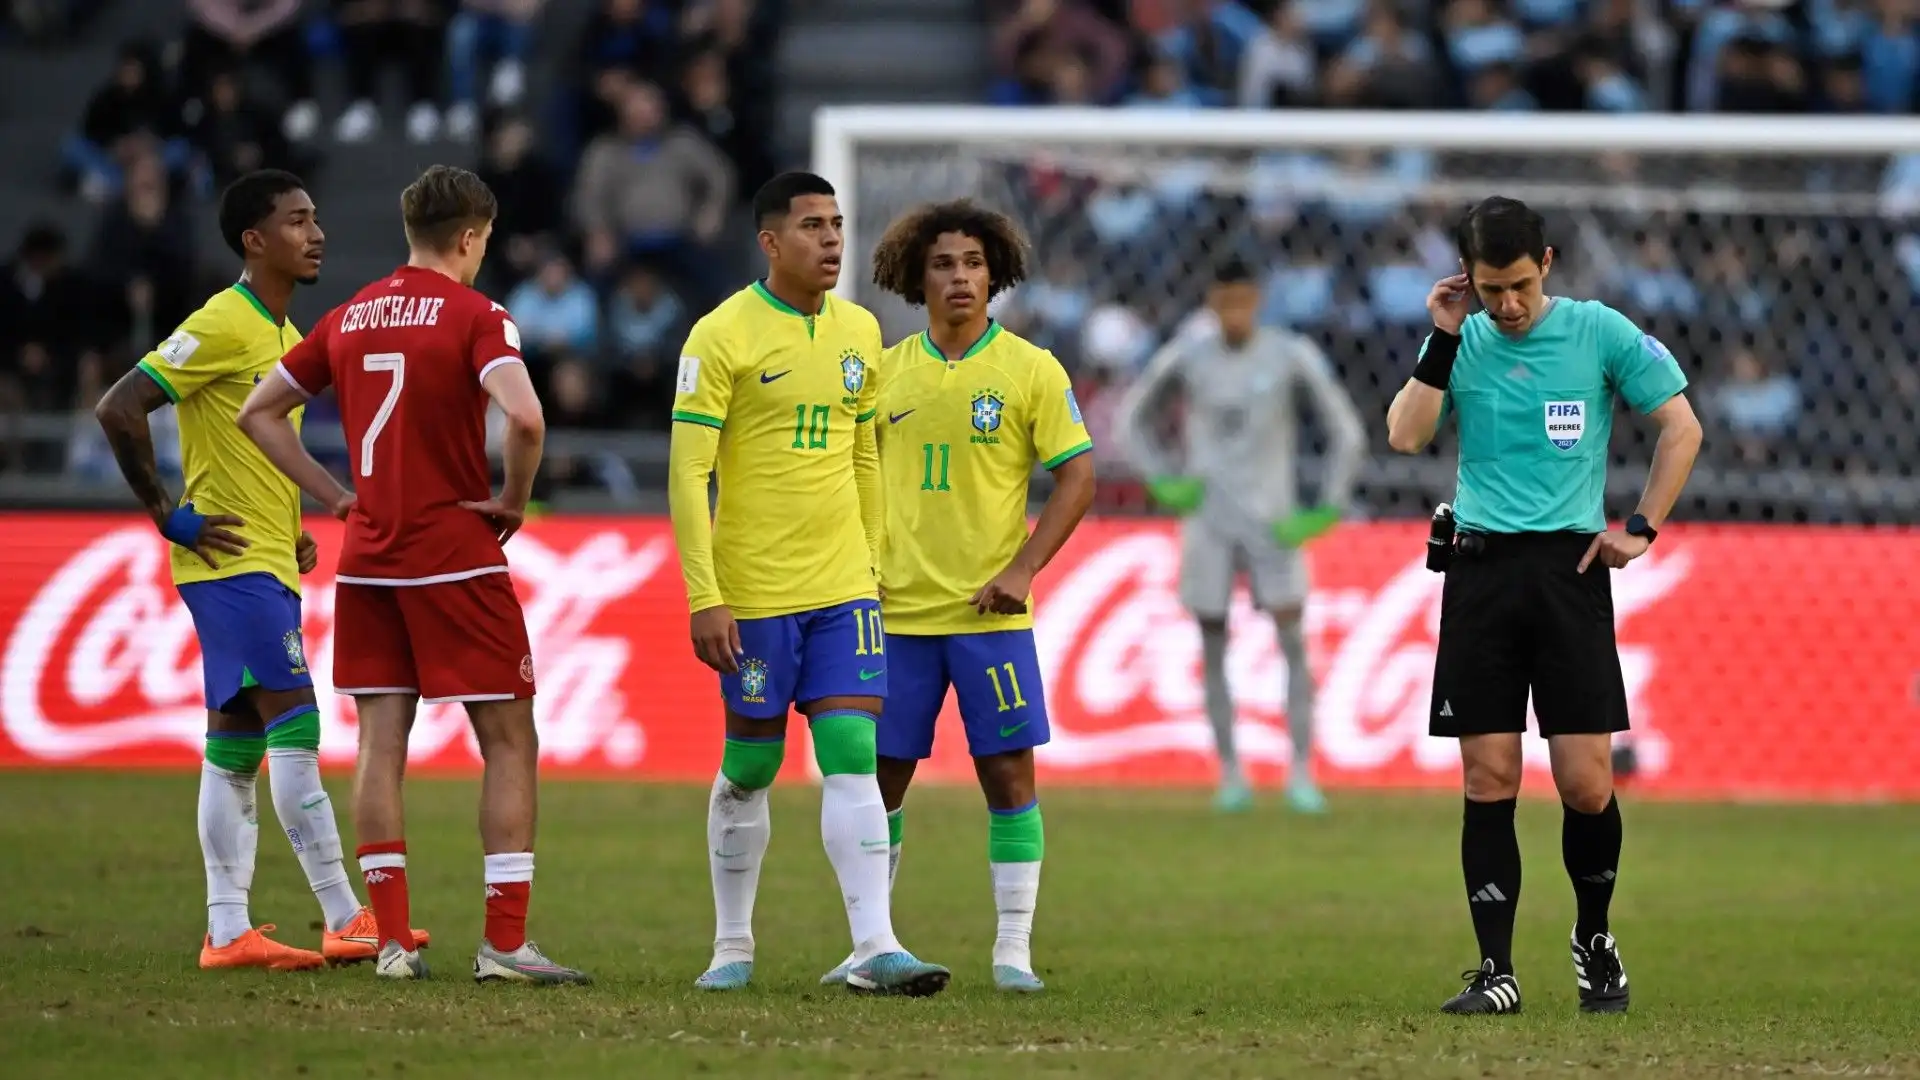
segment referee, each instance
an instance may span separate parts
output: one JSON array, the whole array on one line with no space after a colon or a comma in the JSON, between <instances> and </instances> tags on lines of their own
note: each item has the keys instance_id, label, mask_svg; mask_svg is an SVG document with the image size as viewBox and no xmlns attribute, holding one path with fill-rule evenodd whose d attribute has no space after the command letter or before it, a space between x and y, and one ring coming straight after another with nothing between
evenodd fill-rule
<instances>
[{"instance_id":1,"label":"referee","mask_svg":"<svg viewBox=\"0 0 1920 1080\"><path fill-rule=\"evenodd\" d=\"M1683 392L1687 382L1671 352L1605 303L1549 296L1542 290L1553 263L1539 215L1519 201L1494 196L1469 209L1455 232L1463 273L1439 281L1427 299L1434 324L1414 371L1388 410L1389 445L1401 453L1421 452L1450 413L1459 425L1456 538L1446 576L1430 713L1430 734L1460 740L1465 790L1461 862L1481 963L1443 1013L1519 1013L1522 1004L1510 957L1522 873L1515 824L1529 696L1550 750L1553 777L1563 805L1562 854L1578 906L1571 947L1582 1012L1624 1012L1629 985L1607 922L1623 838L1611 767L1611 734L1628 728L1624 683L1616 646L1609 573L1648 551L1686 481L1701 441L1701 428ZM1659 436L1640 506L1620 530L1607 530L1602 501L1615 396L1658 425ZM1469 316L1469 286L1485 309Z\"/></svg>"}]
</instances>

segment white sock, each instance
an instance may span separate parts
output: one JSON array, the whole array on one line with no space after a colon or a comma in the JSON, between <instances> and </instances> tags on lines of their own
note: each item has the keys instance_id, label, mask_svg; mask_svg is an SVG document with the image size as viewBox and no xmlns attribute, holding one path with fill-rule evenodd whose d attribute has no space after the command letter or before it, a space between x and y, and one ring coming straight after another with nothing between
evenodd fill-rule
<instances>
[{"instance_id":1,"label":"white sock","mask_svg":"<svg viewBox=\"0 0 1920 1080\"><path fill-rule=\"evenodd\" d=\"M897 878L897 871L901 855L902 845L898 843L892 843L889 848L888 875L888 882L889 896ZM857 951L849 954L843 965L850 966L858 960ZM901 812L897 810L888 813L889 819Z\"/></svg>"},{"instance_id":2,"label":"white sock","mask_svg":"<svg viewBox=\"0 0 1920 1080\"><path fill-rule=\"evenodd\" d=\"M998 917L998 922L992 962L996 966L1009 966L1031 973L1030 943L1042 865L1039 861L1011 863L991 863L990 868Z\"/></svg>"},{"instance_id":3,"label":"white sock","mask_svg":"<svg viewBox=\"0 0 1920 1080\"><path fill-rule=\"evenodd\" d=\"M1288 676L1287 711L1289 736L1292 743L1292 766L1288 775L1291 781L1307 781L1311 779L1312 746L1314 722L1313 712L1315 687L1302 626L1298 619L1277 624L1277 635L1287 664Z\"/></svg>"},{"instance_id":4,"label":"white sock","mask_svg":"<svg viewBox=\"0 0 1920 1080\"><path fill-rule=\"evenodd\" d=\"M736 961L752 961L754 953L752 919L760 874L770 837L770 809L767 789L747 791L718 774L710 796L707 836L716 921L713 967Z\"/></svg>"},{"instance_id":5,"label":"white sock","mask_svg":"<svg viewBox=\"0 0 1920 1080\"><path fill-rule=\"evenodd\" d=\"M863 961L881 953L901 950L893 931L890 910L890 876L891 850L887 818L876 777L872 774L839 774L822 777L821 827L823 843L842 890L857 960Z\"/></svg>"},{"instance_id":6,"label":"white sock","mask_svg":"<svg viewBox=\"0 0 1920 1080\"><path fill-rule=\"evenodd\" d=\"M203 760L198 811L198 827L207 879L208 909L208 933L214 946L225 946L252 928L247 904L255 862L258 833L254 775L233 773Z\"/></svg>"},{"instance_id":7,"label":"white sock","mask_svg":"<svg viewBox=\"0 0 1920 1080\"><path fill-rule=\"evenodd\" d=\"M321 906L328 931L344 930L361 909L344 866L342 846L330 798L321 781L317 751L298 749L268 749L270 794L277 816Z\"/></svg>"},{"instance_id":8,"label":"white sock","mask_svg":"<svg viewBox=\"0 0 1920 1080\"><path fill-rule=\"evenodd\" d=\"M1237 783L1243 780L1235 738L1236 712L1226 672L1226 659L1228 636L1224 622L1202 621L1200 627L1202 648L1203 696L1206 711L1213 730L1223 784Z\"/></svg>"}]
</instances>

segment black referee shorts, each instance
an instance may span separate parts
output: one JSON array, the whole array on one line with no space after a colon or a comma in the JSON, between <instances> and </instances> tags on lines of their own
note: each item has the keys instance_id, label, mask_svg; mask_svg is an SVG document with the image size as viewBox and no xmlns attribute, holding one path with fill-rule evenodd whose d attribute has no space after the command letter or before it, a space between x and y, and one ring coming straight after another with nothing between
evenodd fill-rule
<instances>
[{"instance_id":1,"label":"black referee shorts","mask_svg":"<svg viewBox=\"0 0 1920 1080\"><path fill-rule=\"evenodd\" d=\"M1575 570L1593 538L1589 533L1480 534L1470 542L1464 534L1445 577L1429 731L1439 737L1525 732L1529 691L1542 736L1612 733L1629 729L1625 686L1616 644L1609 569L1596 560L1583 575Z\"/></svg>"}]
</instances>

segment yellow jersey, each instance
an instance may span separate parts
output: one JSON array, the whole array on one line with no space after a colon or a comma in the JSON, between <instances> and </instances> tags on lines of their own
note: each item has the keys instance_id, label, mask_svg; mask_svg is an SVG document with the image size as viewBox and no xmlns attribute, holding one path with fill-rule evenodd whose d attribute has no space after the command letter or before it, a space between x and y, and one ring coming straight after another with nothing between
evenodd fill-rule
<instances>
[{"instance_id":1,"label":"yellow jersey","mask_svg":"<svg viewBox=\"0 0 1920 1080\"><path fill-rule=\"evenodd\" d=\"M302 527L298 487L275 467L237 426L236 416L253 388L302 337L292 323L278 323L242 282L215 294L137 365L157 383L176 407L185 479L181 502L206 515L230 514L246 523L233 530L251 542L243 555L216 555L217 568L209 568L192 550L171 545L171 574L178 585L257 572L270 573L297 594L300 586L294 548ZM296 408L290 418L298 430L304 410Z\"/></svg>"},{"instance_id":2,"label":"yellow jersey","mask_svg":"<svg viewBox=\"0 0 1920 1080\"><path fill-rule=\"evenodd\" d=\"M958 358L945 358L922 331L882 353L878 429L886 515L881 561L884 619L888 633L934 635L1025 629L1033 626L1031 596L1025 615L979 614L966 600L1006 568L1028 538L1027 509L1029 483L1036 463L1049 470L1093 448L1066 372L1055 356L992 322L980 340Z\"/></svg>"},{"instance_id":3,"label":"yellow jersey","mask_svg":"<svg viewBox=\"0 0 1920 1080\"><path fill-rule=\"evenodd\" d=\"M817 315L802 314L756 282L726 300L695 324L683 349L677 372L669 497L691 611L726 604L736 618L764 618L877 597L873 550L880 524L878 464L872 429L877 391L875 366L883 347L876 317L856 304L828 295ZM718 484L717 504L711 507L706 495L709 470Z\"/></svg>"}]
</instances>

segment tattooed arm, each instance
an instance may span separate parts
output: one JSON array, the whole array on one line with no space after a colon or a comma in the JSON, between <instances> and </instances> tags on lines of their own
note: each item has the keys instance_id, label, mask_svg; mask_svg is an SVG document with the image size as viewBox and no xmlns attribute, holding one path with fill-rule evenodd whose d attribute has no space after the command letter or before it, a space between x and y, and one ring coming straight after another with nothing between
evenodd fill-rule
<instances>
[{"instance_id":1,"label":"tattooed arm","mask_svg":"<svg viewBox=\"0 0 1920 1080\"><path fill-rule=\"evenodd\" d=\"M162 387L143 371L136 368L129 371L108 390L95 409L95 415L110 445L121 472L136 497L157 526L163 523L175 506L159 475L148 419L151 412L169 403L170 399Z\"/></svg>"}]
</instances>

